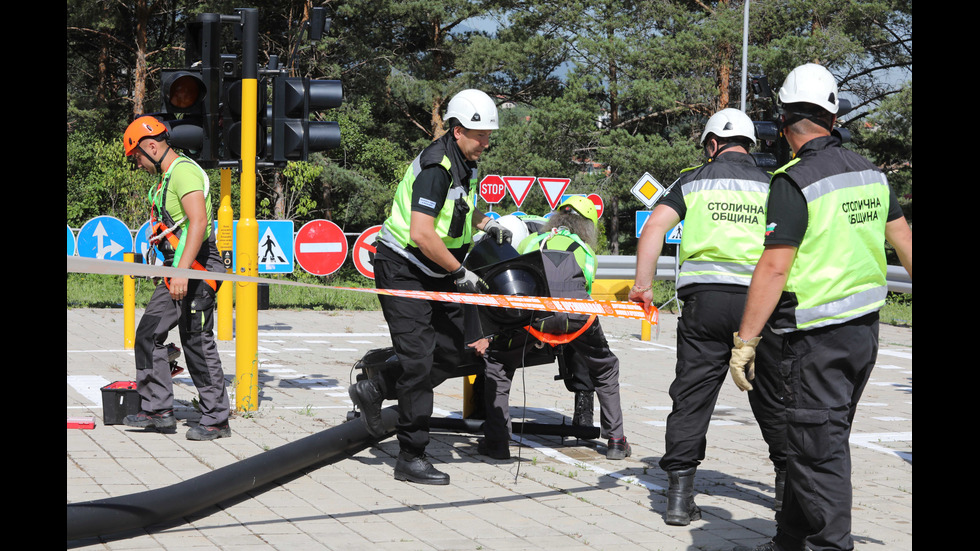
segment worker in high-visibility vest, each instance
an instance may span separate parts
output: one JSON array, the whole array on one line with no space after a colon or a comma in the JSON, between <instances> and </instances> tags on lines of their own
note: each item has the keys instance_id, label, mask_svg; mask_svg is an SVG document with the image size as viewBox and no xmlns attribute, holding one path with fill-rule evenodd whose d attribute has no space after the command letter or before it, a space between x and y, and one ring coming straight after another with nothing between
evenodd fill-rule
<instances>
[{"instance_id":1,"label":"worker in high-visibility vest","mask_svg":"<svg viewBox=\"0 0 980 551\"><path fill-rule=\"evenodd\" d=\"M787 476L783 507L776 515L776 534L772 540L754 548L761 551L854 550L851 532L852 496L849 438L857 406L875 363L878 350L879 311L887 295L885 241L893 246L902 265L912 276L912 233L885 175L874 163L845 148L832 130L841 106L836 79L826 67L809 62L790 71L778 93L782 130L795 158L774 173L767 202L764 249L753 274L741 323L734 337L730 370L737 387L751 391L753 375L771 366L753 364L765 324L784 337L779 370L786 392Z\"/></svg>"},{"instance_id":2,"label":"worker in high-visibility vest","mask_svg":"<svg viewBox=\"0 0 980 551\"><path fill-rule=\"evenodd\" d=\"M491 133L499 127L495 101L482 91L470 89L461 91L450 100L445 117L449 130L421 152L407 169L396 190L391 212L380 230L374 264L376 285L380 289L456 292L484 292L487 284L462 264L476 230L493 231L493 221L475 207L477 162L488 145ZM371 434L378 438L385 432L380 423L380 404L393 391L398 401L399 413L396 431L400 449L394 471L395 479L422 484L449 485L450 475L435 468L425 453L429 440L429 423L433 408L433 388L440 382L434 374L462 364L467 345L472 344L481 352L485 338L471 343L464 332L465 308L460 304L380 295L379 299L402 370L393 390L383 380L369 378L356 382L349 390L350 398L359 408Z\"/></svg>"},{"instance_id":3,"label":"worker in high-visibility vest","mask_svg":"<svg viewBox=\"0 0 980 551\"><path fill-rule=\"evenodd\" d=\"M740 321L752 272L763 248L766 197L769 189L769 174L757 167L750 150L756 142L754 123L739 109L725 108L710 116L702 132L701 142L707 161L684 171L659 202L644 225L638 245L635 283L628 298L647 305L652 298L652 283L665 235L683 219L684 225L678 252L680 265L676 283L677 295L683 302L683 310L677 326L677 359L674 378L669 388L673 408L666 421L664 453L658 464L668 475L668 501L664 522L683 527L702 517L694 499L696 470L706 455L708 429L721 387L727 378L731 349L731 335ZM775 473L775 509L780 509L786 470L785 423L778 378L771 370L766 370L749 396L750 404L768 446ZM760 362L775 363L778 359L778 339L770 335L760 349Z\"/></svg>"}]
</instances>

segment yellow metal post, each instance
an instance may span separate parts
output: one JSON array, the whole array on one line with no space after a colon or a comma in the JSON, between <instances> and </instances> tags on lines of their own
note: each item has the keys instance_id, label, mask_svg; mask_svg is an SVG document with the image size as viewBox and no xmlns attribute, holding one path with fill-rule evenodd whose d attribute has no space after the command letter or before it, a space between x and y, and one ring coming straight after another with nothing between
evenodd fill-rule
<instances>
[{"instance_id":1,"label":"yellow metal post","mask_svg":"<svg viewBox=\"0 0 980 551\"><path fill-rule=\"evenodd\" d=\"M462 414L463 418L468 418L475 413L476 407L475 401L474 385L477 375L470 375L463 378L463 410Z\"/></svg>"},{"instance_id":2,"label":"yellow metal post","mask_svg":"<svg viewBox=\"0 0 980 551\"><path fill-rule=\"evenodd\" d=\"M649 321L643 320L641 322L641 341L649 341L651 338L652 325Z\"/></svg>"},{"instance_id":3,"label":"yellow metal post","mask_svg":"<svg viewBox=\"0 0 980 551\"><path fill-rule=\"evenodd\" d=\"M231 168L221 168L220 200L217 217L218 224L216 238L217 246L226 262L226 272L231 273L234 269L230 261L233 248L233 210L231 206ZM217 340L228 341L232 340L234 335L233 314L234 284L223 284L217 292Z\"/></svg>"},{"instance_id":4,"label":"yellow metal post","mask_svg":"<svg viewBox=\"0 0 980 551\"><path fill-rule=\"evenodd\" d=\"M241 197L240 218L237 228L237 274L253 277L258 276L258 224L255 218L256 196L256 167L257 89L257 42L258 10L253 8L241 9L243 28L241 168ZM236 290L236 409L244 412L258 410L258 362L257 353L258 303L257 284L253 282L240 282Z\"/></svg>"},{"instance_id":5,"label":"yellow metal post","mask_svg":"<svg viewBox=\"0 0 980 551\"><path fill-rule=\"evenodd\" d=\"M124 289L124 349L130 350L134 348L135 336L135 277L128 275L123 275ZM135 263L135 253L124 253L124 262Z\"/></svg>"}]
</instances>

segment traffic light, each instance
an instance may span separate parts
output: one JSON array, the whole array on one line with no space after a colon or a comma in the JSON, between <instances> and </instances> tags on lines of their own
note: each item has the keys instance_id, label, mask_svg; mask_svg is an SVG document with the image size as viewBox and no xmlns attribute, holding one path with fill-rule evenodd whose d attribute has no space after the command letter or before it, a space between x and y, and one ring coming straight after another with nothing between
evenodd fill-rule
<instances>
[{"instance_id":1,"label":"traffic light","mask_svg":"<svg viewBox=\"0 0 980 551\"><path fill-rule=\"evenodd\" d=\"M218 84L213 70L195 69L163 69L161 73L161 91L164 109L168 115L167 123L171 127L170 143L173 147L185 150L190 156L206 163L217 160L218 141L216 136L217 122L217 95L215 91Z\"/></svg>"},{"instance_id":2,"label":"traffic light","mask_svg":"<svg viewBox=\"0 0 980 551\"><path fill-rule=\"evenodd\" d=\"M241 158L242 114L242 77L236 70L231 73L226 72L222 84L221 117L222 143L221 160L236 160ZM264 77L258 79L257 86L256 109L256 156L261 159L266 156L268 116L268 82Z\"/></svg>"},{"instance_id":3,"label":"traffic light","mask_svg":"<svg viewBox=\"0 0 980 551\"><path fill-rule=\"evenodd\" d=\"M163 109L167 114L166 124L171 127L170 143L174 148L182 149L205 167L214 166L220 157L219 108L222 75L217 63L220 21L216 17L209 20L188 23L186 30L186 50L185 55L186 69L162 69L161 74L161 92Z\"/></svg>"},{"instance_id":4,"label":"traffic light","mask_svg":"<svg viewBox=\"0 0 980 551\"><path fill-rule=\"evenodd\" d=\"M308 78L286 77L281 76L274 79L272 114L272 154L270 160L278 165L293 160L306 161L310 152L323 151L339 147L341 138L339 125L335 122L310 121L310 114L314 111L338 107L343 103L342 82L335 80L312 80Z\"/></svg>"}]
</instances>

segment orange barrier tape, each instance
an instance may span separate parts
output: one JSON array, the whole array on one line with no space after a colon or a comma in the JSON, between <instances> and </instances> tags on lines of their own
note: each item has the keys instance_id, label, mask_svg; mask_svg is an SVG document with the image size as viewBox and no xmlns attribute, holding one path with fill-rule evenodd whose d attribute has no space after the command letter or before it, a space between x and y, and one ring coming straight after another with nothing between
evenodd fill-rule
<instances>
[{"instance_id":1,"label":"orange barrier tape","mask_svg":"<svg viewBox=\"0 0 980 551\"><path fill-rule=\"evenodd\" d=\"M186 277L190 279L203 279L202 275L214 280L276 284L373 293L399 297L518 309L576 314L592 314L608 317L645 320L654 325L658 323L658 309L652 304L648 312L638 303L619 301L606 301L583 299L458 293L325 286L303 283L229 274L123 262L67 256L67 271L71 273L88 273L122 275L141 277Z\"/></svg>"}]
</instances>

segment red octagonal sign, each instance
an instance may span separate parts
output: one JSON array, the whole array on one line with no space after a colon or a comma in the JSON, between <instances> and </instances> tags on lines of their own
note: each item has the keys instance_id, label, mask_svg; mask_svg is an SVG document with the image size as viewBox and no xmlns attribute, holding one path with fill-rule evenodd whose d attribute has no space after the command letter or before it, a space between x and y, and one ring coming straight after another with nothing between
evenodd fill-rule
<instances>
[{"instance_id":1,"label":"red octagonal sign","mask_svg":"<svg viewBox=\"0 0 980 551\"><path fill-rule=\"evenodd\" d=\"M488 175L479 183L479 194L484 201L490 204L495 204L500 202L504 197L506 193L506 186L502 178L497 175Z\"/></svg>"},{"instance_id":2,"label":"red octagonal sign","mask_svg":"<svg viewBox=\"0 0 980 551\"><path fill-rule=\"evenodd\" d=\"M340 227L328 220L313 220L301 227L296 236L294 248L295 258L302 268L311 274L323 276L331 274L341 267L346 259L348 251L347 239Z\"/></svg>"}]
</instances>

